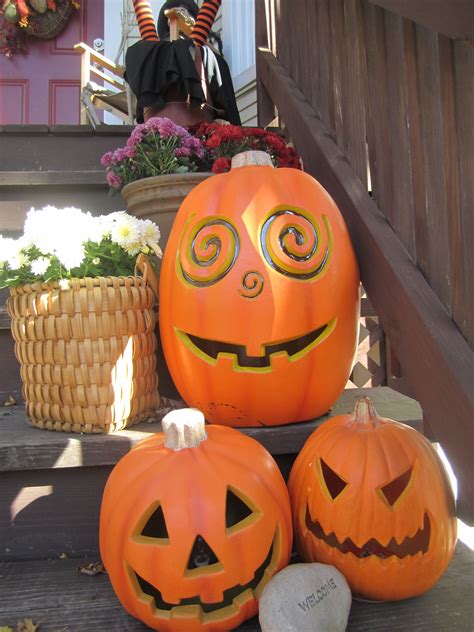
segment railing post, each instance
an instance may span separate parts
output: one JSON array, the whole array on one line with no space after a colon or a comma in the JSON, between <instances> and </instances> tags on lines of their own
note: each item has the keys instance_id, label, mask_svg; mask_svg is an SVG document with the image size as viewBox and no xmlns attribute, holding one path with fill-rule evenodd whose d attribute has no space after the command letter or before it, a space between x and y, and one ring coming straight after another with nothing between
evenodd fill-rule
<instances>
[{"instance_id":1,"label":"railing post","mask_svg":"<svg viewBox=\"0 0 474 632\"><path fill-rule=\"evenodd\" d=\"M271 50L274 54L276 53L274 17L275 13L274 0L255 0L255 46L257 52L260 47ZM259 55L256 56L257 74L257 99L258 125L264 127L270 124L274 119L276 115L276 111L272 100L263 84L259 78Z\"/></svg>"},{"instance_id":2,"label":"railing post","mask_svg":"<svg viewBox=\"0 0 474 632\"><path fill-rule=\"evenodd\" d=\"M81 97L84 93L84 89L90 81L91 64L91 60L90 51L86 50L83 50L81 58ZM89 120L86 107L81 98L80 124L85 125L89 123Z\"/></svg>"}]
</instances>

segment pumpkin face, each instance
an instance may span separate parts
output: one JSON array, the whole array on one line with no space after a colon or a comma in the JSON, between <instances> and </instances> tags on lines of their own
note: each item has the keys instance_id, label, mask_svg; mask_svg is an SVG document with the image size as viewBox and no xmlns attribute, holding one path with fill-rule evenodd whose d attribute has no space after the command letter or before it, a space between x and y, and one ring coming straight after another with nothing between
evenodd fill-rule
<instances>
[{"instance_id":1,"label":"pumpkin face","mask_svg":"<svg viewBox=\"0 0 474 632\"><path fill-rule=\"evenodd\" d=\"M445 570L452 556L456 541L456 521L452 493L441 463L430 443L420 434L408 426L378 417L371 406L363 402L358 405L355 415L341 415L322 424L308 440L293 466L289 484L298 548L304 561L316 561L334 565L344 574L354 594L373 600L396 600L419 595L433 586Z\"/></svg>"},{"instance_id":2,"label":"pumpkin face","mask_svg":"<svg viewBox=\"0 0 474 632\"><path fill-rule=\"evenodd\" d=\"M163 435L159 434L139 444L116 465L107 484L101 509L100 544L102 557L116 594L127 611L154 629L178 631L216 631L232 629L257 612L257 599L271 576L288 563L292 540L290 504L285 484L276 464L266 450L255 441L229 428L214 426L207 429L208 437L197 447L175 451L165 447Z\"/></svg>"},{"instance_id":3,"label":"pumpkin face","mask_svg":"<svg viewBox=\"0 0 474 632\"><path fill-rule=\"evenodd\" d=\"M274 425L305 420L326 413L347 383L356 346L359 309L359 279L356 261L345 225L335 204L323 188L308 174L289 168L275 169L267 165L233 168L229 173L215 176L198 185L184 201L176 217L164 255L160 279L160 329L166 361L177 389L188 404L204 411L207 421L236 426Z\"/></svg>"}]
</instances>

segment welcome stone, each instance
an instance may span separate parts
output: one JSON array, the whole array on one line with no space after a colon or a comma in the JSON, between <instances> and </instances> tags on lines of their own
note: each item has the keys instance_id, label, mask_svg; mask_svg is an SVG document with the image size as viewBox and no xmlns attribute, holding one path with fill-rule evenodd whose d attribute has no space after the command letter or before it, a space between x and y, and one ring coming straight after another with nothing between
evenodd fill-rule
<instances>
[{"instance_id":1,"label":"welcome stone","mask_svg":"<svg viewBox=\"0 0 474 632\"><path fill-rule=\"evenodd\" d=\"M345 632L352 600L351 592L345 578L334 566L317 563L290 565L275 575L269 582L262 593L259 604L259 621L263 632Z\"/></svg>"}]
</instances>

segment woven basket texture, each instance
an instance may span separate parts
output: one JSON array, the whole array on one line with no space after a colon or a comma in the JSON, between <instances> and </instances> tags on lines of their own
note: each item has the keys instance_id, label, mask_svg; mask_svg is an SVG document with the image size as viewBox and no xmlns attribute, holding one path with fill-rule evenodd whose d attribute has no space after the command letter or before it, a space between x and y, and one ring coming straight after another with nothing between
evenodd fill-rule
<instances>
[{"instance_id":1,"label":"woven basket texture","mask_svg":"<svg viewBox=\"0 0 474 632\"><path fill-rule=\"evenodd\" d=\"M40 283L27 284L11 289L7 307L11 319L16 355L21 365L21 373L28 417L34 426L45 429L70 432L101 433L122 429L152 416L159 405L158 384L155 353L157 345L155 333L154 292L141 276L128 277L105 277L74 279L67 282L69 288L63 289L58 282L48 284Z\"/></svg>"},{"instance_id":2,"label":"woven basket texture","mask_svg":"<svg viewBox=\"0 0 474 632\"><path fill-rule=\"evenodd\" d=\"M43 39L52 39L61 33L69 19L70 16L73 11L73 7L68 0L65 0L61 2L57 2L57 8L54 12L49 10L42 14L37 14L29 17L27 31L29 35Z\"/></svg>"}]
</instances>

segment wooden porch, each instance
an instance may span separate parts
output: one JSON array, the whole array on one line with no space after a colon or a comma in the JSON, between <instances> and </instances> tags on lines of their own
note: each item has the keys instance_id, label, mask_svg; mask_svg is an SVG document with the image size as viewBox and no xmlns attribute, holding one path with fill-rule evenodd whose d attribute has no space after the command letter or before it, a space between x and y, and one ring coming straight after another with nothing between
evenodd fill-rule
<instances>
[{"instance_id":1,"label":"wooden porch","mask_svg":"<svg viewBox=\"0 0 474 632\"><path fill-rule=\"evenodd\" d=\"M304 159L304 167L326 187L344 214L358 257L363 284L384 331L388 348L386 370L369 388L381 414L411 424L442 445L454 469L459 485L458 510L463 521L474 525L474 324L473 241L474 163L474 9L471 1L370 0L255 0L260 125L282 125ZM144 422L132 430L104 438L41 432L27 427L22 406L0 409L0 610L0 626L15 627L18 620L32 617L41 632L100 630L145 630L144 626L127 615L114 596L106 574L90 577L77 571L81 563L98 561L97 530L101 493L113 465L134 443L160 427ZM0 128L3 160L0 169L0 221L12 236L20 229L28 206L51 202L104 212L124 208L122 198L109 198L99 158L106 150L122 145L131 127L83 126ZM406 630L467 632L473 629L474 552L460 542L453 561L441 581L425 596L397 603L375 604L353 601L348 632ZM305 438L324 418L277 429L249 429L275 456L285 476ZM19 382L6 315L0 312L0 397L14 396L20 401ZM346 389L335 409L348 410L360 390ZM161 393L175 396L162 365ZM256 618L238 629L253 632L260 629Z\"/></svg>"},{"instance_id":2,"label":"wooden porch","mask_svg":"<svg viewBox=\"0 0 474 632\"><path fill-rule=\"evenodd\" d=\"M160 423L142 423L133 428L107 437L44 432L27 426L22 407L15 407L0 414L3 433L0 448L0 540L3 544L0 554L0 625L15 628L18 621L30 618L42 632L138 631L150 629L126 613L114 594L106 573L90 576L82 573L79 568L98 561L98 520L103 487L115 463L137 442L160 430ZM459 541L453 560L439 583L422 597L399 602L373 603L353 600L347 632L411 630L419 632L468 632L473 629L474 551ZM397 419L418 429L422 429L421 410L415 401L384 386L370 389L347 389L333 409L333 415L351 411L356 398L364 394L372 396L381 415ZM249 428L242 431L261 442L274 456L286 479L296 454L308 436L326 417L312 421L279 428ZM260 628L257 617L239 626L238 632L258 632ZM294 554L291 561L298 561Z\"/></svg>"}]
</instances>

